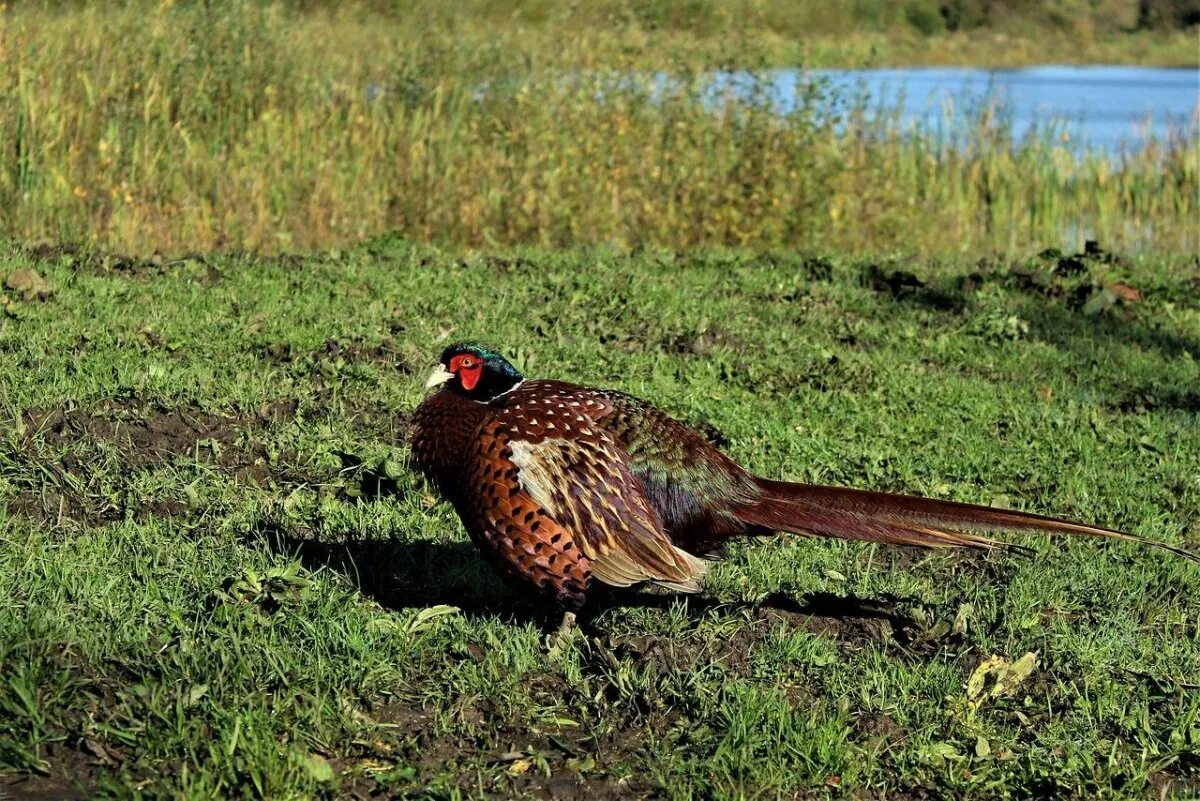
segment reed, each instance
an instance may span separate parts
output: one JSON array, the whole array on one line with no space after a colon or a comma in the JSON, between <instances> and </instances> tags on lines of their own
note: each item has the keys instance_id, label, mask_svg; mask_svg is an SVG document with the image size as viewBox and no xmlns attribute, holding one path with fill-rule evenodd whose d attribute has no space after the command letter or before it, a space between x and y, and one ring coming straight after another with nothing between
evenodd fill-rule
<instances>
[{"instance_id":1,"label":"reed","mask_svg":"<svg viewBox=\"0 0 1200 801\"><path fill-rule=\"evenodd\" d=\"M729 245L774 248L898 249L926 253L1055 246L1088 236L1118 248L1195 249L1200 146L1181 136L1116 160L1096 155L1074 157L1053 129L1014 145L1003 125L984 110L974 124L934 136L913 136L842 97L842 115L827 114L833 100L816 86L783 116L749 98L704 98L703 66L758 59L754 43L739 35L736 20L714 19L729 32L718 50L698 54L665 38L652 73L633 27L621 33L480 17L464 23L434 12L419 20L371 10L305 10L248 2L212 5L131 2L118 6L20 7L0 15L0 235L20 240L84 239L131 252L245 248L269 251L330 246L394 229L413 239L476 247L513 244L611 243L621 248Z\"/></svg>"}]
</instances>

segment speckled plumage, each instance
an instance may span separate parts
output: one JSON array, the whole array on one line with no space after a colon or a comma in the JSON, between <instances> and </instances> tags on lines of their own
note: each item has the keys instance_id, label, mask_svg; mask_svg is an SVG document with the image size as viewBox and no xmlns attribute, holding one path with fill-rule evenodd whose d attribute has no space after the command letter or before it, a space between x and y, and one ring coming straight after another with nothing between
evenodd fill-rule
<instances>
[{"instance_id":1,"label":"speckled plumage","mask_svg":"<svg viewBox=\"0 0 1200 801\"><path fill-rule=\"evenodd\" d=\"M418 406L414 419L413 456L417 465L454 505L470 536L506 576L526 581L568 608L582 604L593 577L617 587L649 581L684 591L694 591L705 570L703 562L675 546L624 452L604 422L617 411L605 393L555 381L529 381L484 405L443 389Z\"/></svg>"},{"instance_id":2,"label":"speckled plumage","mask_svg":"<svg viewBox=\"0 0 1200 801\"><path fill-rule=\"evenodd\" d=\"M454 506L472 540L510 581L534 589L569 610L583 605L594 580L616 587L648 582L685 592L698 590L708 566L700 557L716 552L731 537L776 531L926 547L994 547L1007 545L969 532L973 530L1023 530L1141 540L1123 533L1020 512L869 491L773 481L754 476L682 424L646 402L617 391L587 388L555 380L526 380L500 355L480 345L461 343L447 348L431 382L445 385L422 402L415 412L412 451L415 464ZM1195 556L1172 546L1151 542L1194 560Z\"/></svg>"}]
</instances>

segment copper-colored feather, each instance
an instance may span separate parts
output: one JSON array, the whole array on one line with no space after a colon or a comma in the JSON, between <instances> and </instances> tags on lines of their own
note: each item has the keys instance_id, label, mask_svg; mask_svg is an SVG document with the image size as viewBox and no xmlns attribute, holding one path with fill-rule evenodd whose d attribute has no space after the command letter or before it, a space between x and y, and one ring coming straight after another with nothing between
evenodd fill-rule
<instances>
[{"instance_id":1,"label":"copper-colored feather","mask_svg":"<svg viewBox=\"0 0 1200 801\"><path fill-rule=\"evenodd\" d=\"M890 493L758 479L762 494L752 502L736 508L735 513L743 521L771 529L811 535L925 547L1022 548L1014 544L979 536L972 531L1003 531L1082 535L1133 541L1165 549L1193 561L1200 561L1197 555L1173 545L1110 529L1076 523L1025 512Z\"/></svg>"}]
</instances>

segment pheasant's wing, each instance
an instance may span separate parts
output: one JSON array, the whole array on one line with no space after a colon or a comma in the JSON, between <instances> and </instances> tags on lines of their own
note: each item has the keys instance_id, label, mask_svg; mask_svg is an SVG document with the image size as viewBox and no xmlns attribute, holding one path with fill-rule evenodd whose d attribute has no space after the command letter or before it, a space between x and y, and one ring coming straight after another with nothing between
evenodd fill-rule
<instances>
[{"instance_id":1,"label":"pheasant's wing","mask_svg":"<svg viewBox=\"0 0 1200 801\"><path fill-rule=\"evenodd\" d=\"M593 412L593 418L626 451L635 474L645 474L655 480L674 483L696 494L698 501L722 500L754 492L753 479L743 468L712 445L700 434L649 403L630 395L612 390L594 391L603 397L604 405Z\"/></svg>"},{"instance_id":2,"label":"pheasant's wing","mask_svg":"<svg viewBox=\"0 0 1200 801\"><path fill-rule=\"evenodd\" d=\"M593 577L613 586L625 586L649 580L680 591L695 591L706 569L705 562L675 547L662 529L660 521L644 496L640 482L633 476L627 458L615 442L584 415L576 413L568 399L552 399L541 404L516 405L508 409L507 444L508 458L517 469L516 481L521 490L537 503L576 543L590 561Z\"/></svg>"},{"instance_id":3,"label":"pheasant's wing","mask_svg":"<svg viewBox=\"0 0 1200 801\"><path fill-rule=\"evenodd\" d=\"M632 396L610 390L594 390L603 402L591 411L593 420L626 452L633 475L641 482L646 496L673 542L692 553L716 555L728 538L746 532L747 526L729 511L731 504L754 497L758 493L753 477L734 461L719 451L697 432L648 403Z\"/></svg>"}]
</instances>

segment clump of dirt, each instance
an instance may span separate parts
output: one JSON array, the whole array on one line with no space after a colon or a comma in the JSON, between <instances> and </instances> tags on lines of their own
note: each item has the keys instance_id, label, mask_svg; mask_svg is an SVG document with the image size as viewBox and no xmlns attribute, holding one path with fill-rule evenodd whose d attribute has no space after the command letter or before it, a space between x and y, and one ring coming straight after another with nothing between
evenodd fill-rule
<instances>
[{"instance_id":1,"label":"clump of dirt","mask_svg":"<svg viewBox=\"0 0 1200 801\"><path fill-rule=\"evenodd\" d=\"M864 272L863 279L866 286L876 292L886 292L897 298L913 294L926 287L926 283L912 272L898 269L889 269L877 264L869 264Z\"/></svg>"},{"instance_id":2,"label":"clump of dirt","mask_svg":"<svg viewBox=\"0 0 1200 801\"><path fill-rule=\"evenodd\" d=\"M856 718L854 722L854 730L860 740L866 742L868 752L876 751L882 748L896 746L908 737L908 729L896 722L894 718L886 714L876 713L868 713Z\"/></svg>"},{"instance_id":3,"label":"clump of dirt","mask_svg":"<svg viewBox=\"0 0 1200 801\"><path fill-rule=\"evenodd\" d=\"M1093 241L1087 241L1082 252L1067 255L1056 249L1048 249L1022 265L1013 266L1005 277L1006 283L1018 290L1063 302L1069 309L1091 316L1102 314L1116 308L1141 302L1143 295L1140 289L1122 283L1103 279L1099 268L1126 267L1128 263L1121 257L1105 250Z\"/></svg>"},{"instance_id":4,"label":"clump of dirt","mask_svg":"<svg viewBox=\"0 0 1200 801\"><path fill-rule=\"evenodd\" d=\"M969 285L961 284L953 291L929 285L915 274L907 270L889 267L878 264L870 264L864 270L862 279L865 286L875 292L890 294L895 300L911 300L941 311L961 312L966 306L965 293Z\"/></svg>"},{"instance_id":5,"label":"clump of dirt","mask_svg":"<svg viewBox=\"0 0 1200 801\"><path fill-rule=\"evenodd\" d=\"M1132 414L1141 414L1164 410L1174 410L1200 414L1200 393L1193 391L1182 392L1170 390L1145 389L1132 392L1109 407L1123 413Z\"/></svg>"}]
</instances>

